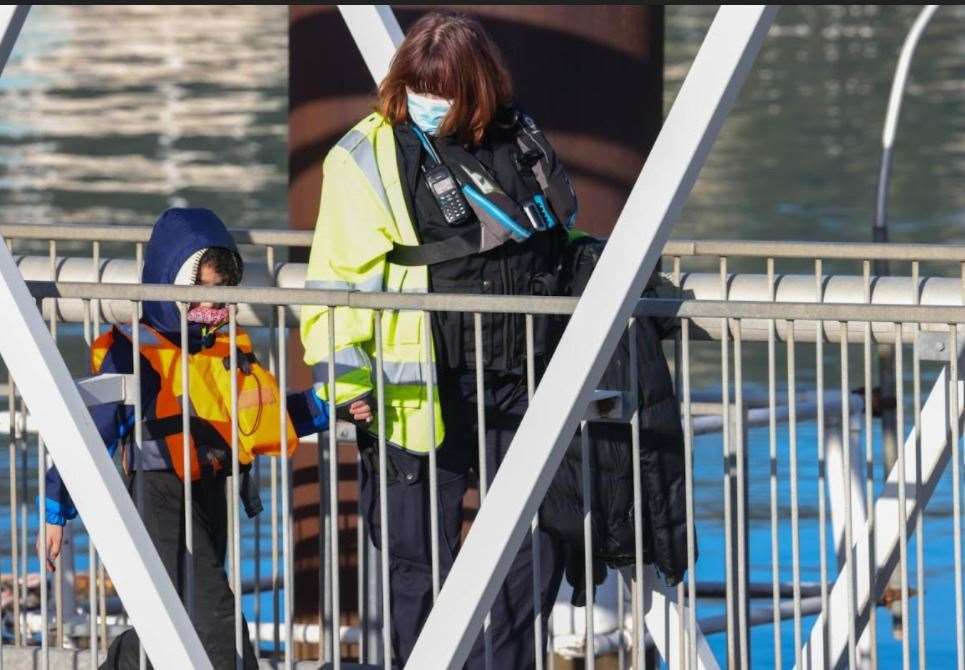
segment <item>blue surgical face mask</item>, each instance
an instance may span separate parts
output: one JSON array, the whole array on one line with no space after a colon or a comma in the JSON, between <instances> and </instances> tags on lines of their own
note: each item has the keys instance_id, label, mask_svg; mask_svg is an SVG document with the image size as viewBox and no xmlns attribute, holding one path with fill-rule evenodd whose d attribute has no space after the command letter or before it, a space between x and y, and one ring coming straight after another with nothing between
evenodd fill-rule
<instances>
[{"instance_id":1,"label":"blue surgical face mask","mask_svg":"<svg viewBox=\"0 0 965 670\"><path fill-rule=\"evenodd\" d=\"M452 101L427 97L407 90L407 105L410 118L421 130L430 135L435 135L440 125L452 106Z\"/></svg>"}]
</instances>

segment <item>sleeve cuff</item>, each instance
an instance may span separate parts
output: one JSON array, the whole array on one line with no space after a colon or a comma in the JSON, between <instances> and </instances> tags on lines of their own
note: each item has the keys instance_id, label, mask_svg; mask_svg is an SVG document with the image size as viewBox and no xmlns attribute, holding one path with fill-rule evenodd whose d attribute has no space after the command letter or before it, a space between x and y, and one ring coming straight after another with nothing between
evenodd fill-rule
<instances>
[{"instance_id":1,"label":"sleeve cuff","mask_svg":"<svg viewBox=\"0 0 965 670\"><path fill-rule=\"evenodd\" d=\"M62 514L48 511L46 515L46 523L49 524L62 526L66 525L67 520Z\"/></svg>"},{"instance_id":2,"label":"sleeve cuff","mask_svg":"<svg viewBox=\"0 0 965 670\"><path fill-rule=\"evenodd\" d=\"M45 519L47 523L64 526L70 520L77 516L76 509L71 505L64 505L53 499L47 498L45 508ZM37 500L38 510L40 507L40 500L38 495Z\"/></svg>"},{"instance_id":3,"label":"sleeve cuff","mask_svg":"<svg viewBox=\"0 0 965 670\"><path fill-rule=\"evenodd\" d=\"M297 435L301 437L315 433L321 432L328 429L329 423L328 406L318 398L313 389L304 391L289 394L287 401L289 417L295 429Z\"/></svg>"}]
</instances>

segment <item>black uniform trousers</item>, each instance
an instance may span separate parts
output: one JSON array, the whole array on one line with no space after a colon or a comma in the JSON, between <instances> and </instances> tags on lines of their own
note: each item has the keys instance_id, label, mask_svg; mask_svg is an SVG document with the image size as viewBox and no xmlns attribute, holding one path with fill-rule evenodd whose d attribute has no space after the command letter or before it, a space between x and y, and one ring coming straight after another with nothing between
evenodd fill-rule
<instances>
[{"instance_id":1,"label":"black uniform trousers","mask_svg":"<svg viewBox=\"0 0 965 670\"><path fill-rule=\"evenodd\" d=\"M390 445L387 452L387 495L393 656L396 667L403 666L433 605L430 538L428 458L412 455ZM441 365L438 389L446 428L445 442L437 453L440 576L445 579L459 550L463 513L462 501L469 482L469 470L478 468L476 382L474 370L443 371ZM492 669L522 669L535 667L532 540L528 534L491 609ZM518 374L486 374L485 398L487 476L491 482L528 405L526 379ZM361 505L373 543L381 550L377 438L359 430L359 444L362 454ZM546 644L546 624L562 577L561 554L554 538L543 532L538 533L541 588L542 639ZM465 667L484 668L484 643L481 630Z\"/></svg>"},{"instance_id":2,"label":"black uniform trousers","mask_svg":"<svg viewBox=\"0 0 965 670\"><path fill-rule=\"evenodd\" d=\"M194 616L192 622L215 670L236 670L234 620L234 599L225 571L225 556L227 545L227 506L224 475L196 481L192 486ZM143 522L168 574L182 598L188 565L185 542L183 482L174 471L144 471L143 476ZM101 670L136 670L139 666L139 639L134 629L129 629L113 640ZM257 668L257 661L248 636L247 624L243 620L244 668L250 670ZM138 473L131 480L131 492L136 490Z\"/></svg>"}]
</instances>

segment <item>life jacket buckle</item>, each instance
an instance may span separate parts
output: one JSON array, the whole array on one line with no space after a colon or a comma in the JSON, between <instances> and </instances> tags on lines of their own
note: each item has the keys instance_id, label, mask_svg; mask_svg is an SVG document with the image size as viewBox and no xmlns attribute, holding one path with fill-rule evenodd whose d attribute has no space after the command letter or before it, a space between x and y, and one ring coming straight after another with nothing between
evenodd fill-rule
<instances>
[{"instance_id":1,"label":"life jacket buckle","mask_svg":"<svg viewBox=\"0 0 965 670\"><path fill-rule=\"evenodd\" d=\"M237 368L246 376L251 375L252 371L252 367L257 361L256 355L252 352L247 353L237 350ZM226 356L222 360L225 370L230 371L231 367L230 356Z\"/></svg>"}]
</instances>

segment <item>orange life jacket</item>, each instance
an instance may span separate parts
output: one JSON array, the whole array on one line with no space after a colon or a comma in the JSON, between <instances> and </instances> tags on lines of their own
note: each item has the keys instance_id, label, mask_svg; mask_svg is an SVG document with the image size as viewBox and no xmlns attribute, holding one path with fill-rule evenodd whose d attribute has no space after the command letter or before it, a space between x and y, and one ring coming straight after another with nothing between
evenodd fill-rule
<instances>
[{"instance_id":1,"label":"orange life jacket","mask_svg":"<svg viewBox=\"0 0 965 670\"><path fill-rule=\"evenodd\" d=\"M199 480L204 473L216 473L223 468L230 469L232 433L231 408L230 340L228 333L217 332L213 345L189 355L190 441L191 480ZM150 326L141 323L139 336L140 352L160 378L160 386L155 401L142 406L142 450L153 441L161 454L166 451L172 468L184 479L183 463L182 382L181 349ZM257 454L280 455L280 391L273 375L259 364L253 352L250 337L240 329L236 335L237 356L238 460L243 467L249 465ZM96 340L91 349L91 366L94 373L98 373L117 336L132 340L130 326L116 326ZM290 456L297 446L298 440L291 419L285 417L287 449Z\"/></svg>"}]
</instances>

